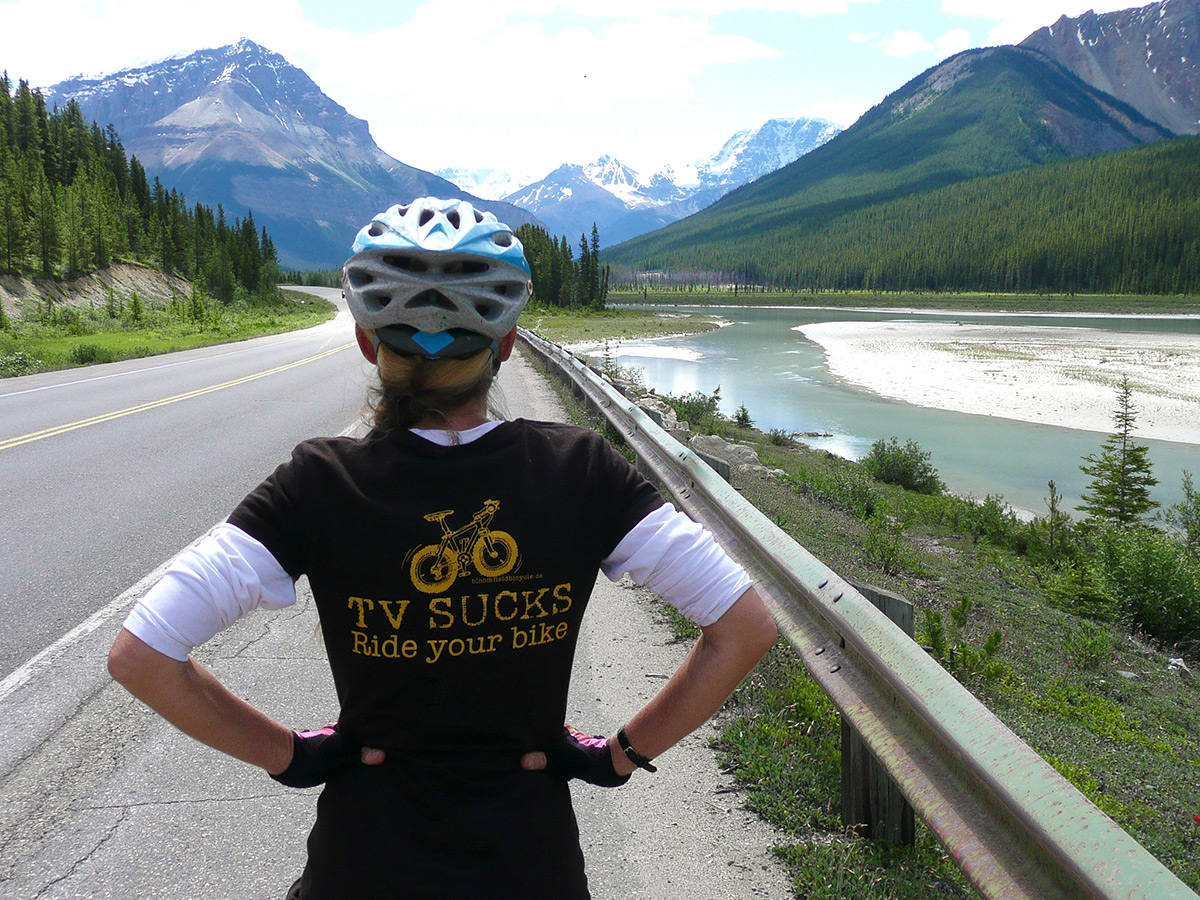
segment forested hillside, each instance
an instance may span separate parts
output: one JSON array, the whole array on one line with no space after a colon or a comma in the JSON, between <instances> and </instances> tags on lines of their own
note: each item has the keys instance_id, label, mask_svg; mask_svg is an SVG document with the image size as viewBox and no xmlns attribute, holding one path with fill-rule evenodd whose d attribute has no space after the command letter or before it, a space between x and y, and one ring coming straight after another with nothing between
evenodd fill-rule
<instances>
[{"instance_id":1,"label":"forested hillside","mask_svg":"<svg viewBox=\"0 0 1200 900\"><path fill-rule=\"evenodd\" d=\"M615 265L614 282L636 271L686 272L684 279L816 289L845 286L959 288L982 281L967 272L978 255L993 254L1009 260L1018 248L997 244L970 230L928 221L942 213L924 205L940 190L987 176L1138 145L1171 137L1170 133L1113 98L1094 89L1035 51L1009 47L968 51L947 60L900 88L839 136L785 168L736 191L696 216L606 251L605 260ZM931 229L962 251L960 258L943 249L948 275L927 278L927 246L906 243L909 231L928 239ZM993 279L998 289L1015 281L1002 265ZM1021 211L992 204L991 216L1015 216ZM855 255L853 265L825 254L850 250ZM875 264L881 253L889 257L888 266ZM1121 210L1119 220L1138 212ZM1025 287L1041 285L1017 279Z\"/></svg>"},{"instance_id":2,"label":"forested hillside","mask_svg":"<svg viewBox=\"0 0 1200 900\"><path fill-rule=\"evenodd\" d=\"M229 223L222 207L189 206L182 195L163 186L156 177L151 185L137 157L127 157L116 131L85 122L78 104L70 100L63 109L47 110L44 98L21 79L14 94L7 72L0 79L0 273L70 278L108 266L117 258L149 263L198 283L217 298L228 301L240 293L256 294L273 291L280 275L274 245L264 229L260 233L250 213Z\"/></svg>"},{"instance_id":3,"label":"forested hillside","mask_svg":"<svg viewBox=\"0 0 1200 900\"><path fill-rule=\"evenodd\" d=\"M769 244L731 232L727 242L696 247L684 257L692 270L681 279L699 279L698 270L733 273L738 281L796 290L952 291L1128 293L1200 293L1200 138L1187 137L1098 156L1013 171L875 205L819 221L796 219L775 231ZM616 273L613 285L628 278L630 273Z\"/></svg>"}]
</instances>

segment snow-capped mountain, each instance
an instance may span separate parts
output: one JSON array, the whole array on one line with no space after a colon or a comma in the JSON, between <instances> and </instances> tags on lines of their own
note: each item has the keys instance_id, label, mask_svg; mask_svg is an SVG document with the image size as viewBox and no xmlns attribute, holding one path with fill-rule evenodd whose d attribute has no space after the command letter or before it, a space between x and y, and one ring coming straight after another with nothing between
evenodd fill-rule
<instances>
[{"instance_id":1,"label":"snow-capped mountain","mask_svg":"<svg viewBox=\"0 0 1200 900\"><path fill-rule=\"evenodd\" d=\"M700 183L707 187L737 187L783 167L830 140L842 130L826 120L806 118L776 118L768 121L758 128L740 131L730 138L716 154L695 164Z\"/></svg>"},{"instance_id":2,"label":"snow-capped mountain","mask_svg":"<svg viewBox=\"0 0 1200 900\"><path fill-rule=\"evenodd\" d=\"M454 184L471 195L488 200L498 200L536 181L537 177L529 173L515 173L493 168L488 169L470 170L460 167L449 167L436 170L436 175Z\"/></svg>"},{"instance_id":3,"label":"snow-capped mountain","mask_svg":"<svg viewBox=\"0 0 1200 900\"><path fill-rule=\"evenodd\" d=\"M1089 10L1076 18L1062 17L1052 25L1035 31L1021 45L1041 51L1090 85L1111 94L1177 134L1200 134L1200 0L1164 0L1143 7L1101 14Z\"/></svg>"},{"instance_id":4,"label":"snow-capped mountain","mask_svg":"<svg viewBox=\"0 0 1200 900\"><path fill-rule=\"evenodd\" d=\"M302 71L281 56L246 39L234 44L103 76L70 78L43 91L49 105L78 101L86 120L115 125L127 152L138 157L150 175L181 191L189 201L223 206L230 217L244 217L248 210L271 234L283 264L300 268L340 266L358 228L378 211L402 199L423 195L468 196L448 181L391 158L373 142L367 121L354 117L329 97ZM534 220L529 214L500 202L481 203L514 226Z\"/></svg>"},{"instance_id":5,"label":"snow-capped mountain","mask_svg":"<svg viewBox=\"0 0 1200 900\"><path fill-rule=\"evenodd\" d=\"M823 119L771 119L759 127L738 132L715 153L694 163L682 174L668 166L648 177L606 154L586 165L564 164L541 179L499 195L501 199L537 215L553 234L563 234L573 241L579 234L589 235L593 224L598 227L603 245L611 245L652 230L703 209L729 191L788 164L837 135L841 129ZM493 170L439 170L439 174L463 189L487 197L482 186L511 180L511 174Z\"/></svg>"},{"instance_id":6,"label":"snow-capped mountain","mask_svg":"<svg viewBox=\"0 0 1200 900\"><path fill-rule=\"evenodd\" d=\"M593 224L597 226L603 239L607 226L624 215L629 209L622 200L590 178L586 167L567 164L552 171L543 179L506 196L504 200L536 215L552 235L566 235L573 244L580 234L589 235Z\"/></svg>"}]
</instances>

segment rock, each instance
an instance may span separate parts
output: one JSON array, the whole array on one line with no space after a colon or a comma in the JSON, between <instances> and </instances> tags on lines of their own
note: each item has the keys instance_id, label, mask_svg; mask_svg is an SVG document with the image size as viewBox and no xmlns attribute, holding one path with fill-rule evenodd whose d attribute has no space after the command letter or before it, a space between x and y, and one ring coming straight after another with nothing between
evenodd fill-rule
<instances>
[{"instance_id":1,"label":"rock","mask_svg":"<svg viewBox=\"0 0 1200 900\"><path fill-rule=\"evenodd\" d=\"M685 422L681 422L671 406L659 398L652 396L646 396L639 399L636 404L645 413L658 425L682 443L688 443L691 433L689 425Z\"/></svg>"},{"instance_id":2,"label":"rock","mask_svg":"<svg viewBox=\"0 0 1200 900\"><path fill-rule=\"evenodd\" d=\"M727 462L732 466L759 466L758 456L752 448L740 445L732 444L715 435L696 435L689 441L689 446L698 451L714 456Z\"/></svg>"},{"instance_id":3,"label":"rock","mask_svg":"<svg viewBox=\"0 0 1200 900\"><path fill-rule=\"evenodd\" d=\"M1117 670L1116 674L1124 678L1129 679L1135 679L1138 677L1136 673L1130 671L1124 670Z\"/></svg>"},{"instance_id":4,"label":"rock","mask_svg":"<svg viewBox=\"0 0 1200 900\"><path fill-rule=\"evenodd\" d=\"M1173 672L1178 672L1182 677L1189 678L1192 676L1192 672L1182 658L1170 658L1168 661L1168 671Z\"/></svg>"}]
</instances>

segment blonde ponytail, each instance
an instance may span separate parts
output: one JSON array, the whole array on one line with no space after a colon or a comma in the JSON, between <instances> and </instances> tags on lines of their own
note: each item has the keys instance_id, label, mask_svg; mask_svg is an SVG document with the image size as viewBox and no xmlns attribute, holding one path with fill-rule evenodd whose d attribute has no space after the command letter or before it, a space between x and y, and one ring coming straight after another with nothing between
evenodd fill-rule
<instances>
[{"instance_id":1,"label":"blonde ponytail","mask_svg":"<svg viewBox=\"0 0 1200 900\"><path fill-rule=\"evenodd\" d=\"M372 393L371 404L374 414L373 436L381 436L394 430L412 428L432 414L445 418L448 413L486 398L491 386L495 370L493 353L489 348L464 359L428 359L423 357L400 355L381 343L377 351L377 365L380 382Z\"/></svg>"}]
</instances>

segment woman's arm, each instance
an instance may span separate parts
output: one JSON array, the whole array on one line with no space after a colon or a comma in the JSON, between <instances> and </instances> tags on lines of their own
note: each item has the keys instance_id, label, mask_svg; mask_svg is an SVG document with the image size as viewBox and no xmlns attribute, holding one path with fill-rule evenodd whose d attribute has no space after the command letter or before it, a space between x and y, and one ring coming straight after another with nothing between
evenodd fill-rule
<instances>
[{"instance_id":1,"label":"woman's arm","mask_svg":"<svg viewBox=\"0 0 1200 900\"><path fill-rule=\"evenodd\" d=\"M743 592L714 623L701 627L702 634L684 661L660 691L625 726L626 735L632 748L644 757L653 758L664 752L708 720L721 706L745 676L772 647L777 637L776 623L752 586ZM606 743L613 769L618 776L627 776L637 768L621 747L615 733ZM546 752L538 751L524 754L520 764L527 770L543 770L548 766ZM597 765L596 774L603 775L599 760L592 755L590 763L573 759L572 764L587 768ZM622 783L599 780L576 772L569 775L604 785ZM578 756L581 751L575 750L570 756Z\"/></svg>"},{"instance_id":2,"label":"woman's arm","mask_svg":"<svg viewBox=\"0 0 1200 900\"><path fill-rule=\"evenodd\" d=\"M773 645L777 637L776 624L754 588L749 588L716 622L703 627L701 636L684 661L664 686L626 725L626 735L632 747L644 757L655 758L711 718L741 681ZM628 774L636 768L623 751L614 735L608 742L614 765L619 774Z\"/></svg>"},{"instance_id":3,"label":"woman's arm","mask_svg":"<svg viewBox=\"0 0 1200 900\"><path fill-rule=\"evenodd\" d=\"M126 629L121 629L107 658L109 671L116 681L186 734L232 756L265 769L273 775L283 772L291 762L293 753L293 732L260 712L224 687L210 672L190 659L178 661L155 650Z\"/></svg>"}]
</instances>

